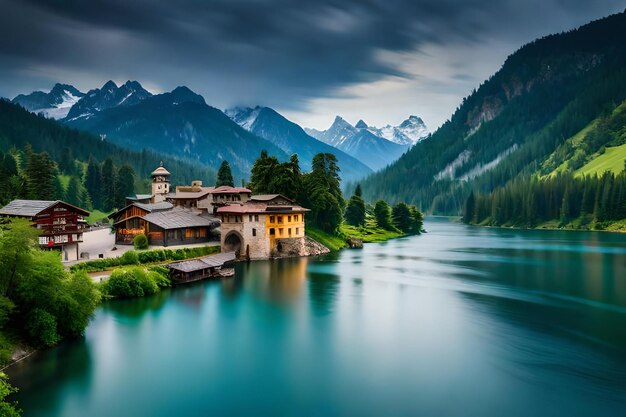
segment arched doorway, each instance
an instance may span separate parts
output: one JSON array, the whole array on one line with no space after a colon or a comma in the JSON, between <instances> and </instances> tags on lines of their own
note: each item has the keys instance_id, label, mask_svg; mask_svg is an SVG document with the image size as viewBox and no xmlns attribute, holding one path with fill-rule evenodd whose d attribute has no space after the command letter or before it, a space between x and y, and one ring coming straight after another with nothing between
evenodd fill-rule
<instances>
[{"instance_id":1,"label":"arched doorway","mask_svg":"<svg viewBox=\"0 0 626 417\"><path fill-rule=\"evenodd\" d=\"M240 234L231 230L226 236L224 240L223 248L222 248L224 252L228 252L235 251L238 258L241 253L241 249L243 245L243 240Z\"/></svg>"}]
</instances>

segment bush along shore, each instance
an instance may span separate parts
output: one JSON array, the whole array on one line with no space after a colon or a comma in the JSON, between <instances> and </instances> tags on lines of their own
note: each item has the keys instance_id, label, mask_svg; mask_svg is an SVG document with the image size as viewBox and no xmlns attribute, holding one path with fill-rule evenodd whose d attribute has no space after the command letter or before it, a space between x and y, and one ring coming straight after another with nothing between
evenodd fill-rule
<instances>
[{"instance_id":1,"label":"bush along shore","mask_svg":"<svg viewBox=\"0 0 626 417\"><path fill-rule=\"evenodd\" d=\"M170 249L163 249L139 251L132 250L125 252L122 256L115 258L98 259L72 265L70 271L100 272L122 266L135 265L156 264L171 261L177 261L205 256L221 252L219 246L205 246L201 247Z\"/></svg>"},{"instance_id":2,"label":"bush along shore","mask_svg":"<svg viewBox=\"0 0 626 417\"><path fill-rule=\"evenodd\" d=\"M0 224L0 364L5 365L29 354L38 348L53 346L64 340L81 337L101 299L101 293L98 287L84 271L67 271L63 266L59 252L40 250L38 243L38 230L32 226L29 220L15 219ZM19 413L16 405L6 400L13 390L2 373L0 373L0 416L17 416Z\"/></svg>"}]
</instances>

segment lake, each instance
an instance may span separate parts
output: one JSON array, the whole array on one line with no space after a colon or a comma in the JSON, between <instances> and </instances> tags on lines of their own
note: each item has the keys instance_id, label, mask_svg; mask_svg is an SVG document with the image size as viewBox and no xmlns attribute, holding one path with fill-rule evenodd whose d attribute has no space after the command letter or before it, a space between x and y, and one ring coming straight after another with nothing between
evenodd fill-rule
<instances>
[{"instance_id":1,"label":"lake","mask_svg":"<svg viewBox=\"0 0 626 417\"><path fill-rule=\"evenodd\" d=\"M34 355L8 370L12 383L21 389L17 397L26 417L136 417L234 415L345 416L613 416L626 413L626 235L605 233L492 229L466 226L436 217L426 221L427 234L375 244L322 257L239 263L235 279L207 281L176 288L146 299L109 302L99 308L83 339Z\"/></svg>"}]
</instances>

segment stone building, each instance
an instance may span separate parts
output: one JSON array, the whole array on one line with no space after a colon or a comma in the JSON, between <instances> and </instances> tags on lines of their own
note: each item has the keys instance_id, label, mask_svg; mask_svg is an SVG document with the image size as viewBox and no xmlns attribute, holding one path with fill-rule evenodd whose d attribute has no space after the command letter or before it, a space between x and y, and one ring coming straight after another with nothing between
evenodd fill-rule
<instances>
[{"instance_id":1,"label":"stone building","mask_svg":"<svg viewBox=\"0 0 626 417\"><path fill-rule=\"evenodd\" d=\"M211 214L215 214L218 207L223 206L227 204L245 202L249 200L251 196L251 190L243 187L232 187L228 186L212 187L203 187L201 181L193 181L191 186L177 186L175 193L171 193L166 196L167 200L177 207L185 208L207 212Z\"/></svg>"},{"instance_id":2,"label":"stone building","mask_svg":"<svg viewBox=\"0 0 626 417\"><path fill-rule=\"evenodd\" d=\"M62 201L32 200L14 200L0 210L0 216L14 217L30 219L35 227L41 231L39 238L39 244L42 249L57 250L61 252L63 261L73 261L79 259L79 243L83 241L83 233L87 224L84 218L90 214L83 209Z\"/></svg>"},{"instance_id":3,"label":"stone building","mask_svg":"<svg viewBox=\"0 0 626 417\"><path fill-rule=\"evenodd\" d=\"M292 200L281 195L275 194L273 195L260 195L252 196L247 202L227 204L217 209L217 214L221 222L221 241L222 251L237 251L239 258L254 259L264 259L273 257L292 256L305 254L305 214L309 210L298 205Z\"/></svg>"}]
</instances>

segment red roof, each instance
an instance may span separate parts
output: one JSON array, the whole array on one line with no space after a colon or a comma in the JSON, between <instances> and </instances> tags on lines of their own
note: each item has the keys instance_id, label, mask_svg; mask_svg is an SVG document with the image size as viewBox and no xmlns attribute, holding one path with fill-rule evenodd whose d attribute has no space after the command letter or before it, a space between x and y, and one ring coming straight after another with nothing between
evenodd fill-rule
<instances>
[{"instance_id":1,"label":"red roof","mask_svg":"<svg viewBox=\"0 0 626 417\"><path fill-rule=\"evenodd\" d=\"M310 210L297 205L269 205L265 203L253 202L245 202L247 203L229 204L217 209L217 214L262 214L301 213L310 211Z\"/></svg>"},{"instance_id":2,"label":"red roof","mask_svg":"<svg viewBox=\"0 0 626 417\"><path fill-rule=\"evenodd\" d=\"M232 193L249 193L253 192L249 189L242 187L241 187L219 186L221 187L216 187L212 192L213 194Z\"/></svg>"}]
</instances>

